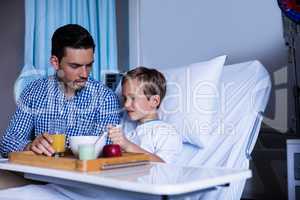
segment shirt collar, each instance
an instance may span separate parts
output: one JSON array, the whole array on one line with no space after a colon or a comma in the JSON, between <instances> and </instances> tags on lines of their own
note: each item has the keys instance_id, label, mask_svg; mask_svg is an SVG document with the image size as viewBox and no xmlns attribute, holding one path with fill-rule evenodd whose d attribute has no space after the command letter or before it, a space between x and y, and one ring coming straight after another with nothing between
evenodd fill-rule
<instances>
[{"instance_id":1,"label":"shirt collar","mask_svg":"<svg viewBox=\"0 0 300 200\"><path fill-rule=\"evenodd\" d=\"M158 121L162 121L160 119L156 118L157 119L148 120L144 122L139 122L138 125L141 125L153 122Z\"/></svg>"}]
</instances>

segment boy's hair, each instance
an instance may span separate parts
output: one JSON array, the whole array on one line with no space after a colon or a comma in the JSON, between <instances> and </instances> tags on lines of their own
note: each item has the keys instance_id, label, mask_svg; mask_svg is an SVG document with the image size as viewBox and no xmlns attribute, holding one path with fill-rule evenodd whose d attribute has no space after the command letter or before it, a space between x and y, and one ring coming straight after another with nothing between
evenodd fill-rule
<instances>
[{"instance_id":1,"label":"boy's hair","mask_svg":"<svg viewBox=\"0 0 300 200\"><path fill-rule=\"evenodd\" d=\"M75 24L70 24L59 27L56 31L55 31L52 37L52 45L51 54L56 56L60 62L65 52L65 47L69 47L77 49L87 49L91 48L95 51L95 44L93 39L91 35L86 29L79 25Z\"/></svg>"},{"instance_id":2,"label":"boy's hair","mask_svg":"<svg viewBox=\"0 0 300 200\"><path fill-rule=\"evenodd\" d=\"M157 70L156 69L152 69L141 66L127 72L123 78L122 81L122 86L124 85L126 81L129 81L135 79L140 82L143 87L143 92L149 100L151 96L155 95L159 95L160 97L160 102L158 106L159 109L160 104L165 96L166 92L166 80L163 74Z\"/></svg>"}]
</instances>

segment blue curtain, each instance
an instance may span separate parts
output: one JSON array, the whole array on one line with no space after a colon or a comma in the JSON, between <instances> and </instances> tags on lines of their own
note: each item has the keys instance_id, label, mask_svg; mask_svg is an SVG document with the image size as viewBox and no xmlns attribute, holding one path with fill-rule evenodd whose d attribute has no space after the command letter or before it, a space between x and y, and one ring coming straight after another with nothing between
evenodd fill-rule
<instances>
[{"instance_id":1,"label":"blue curtain","mask_svg":"<svg viewBox=\"0 0 300 200\"><path fill-rule=\"evenodd\" d=\"M93 66L92 76L97 80L101 80L101 71L109 70L110 71L117 71L117 52L116 27L115 0L25 0L26 25L25 26L25 67L32 68L32 66L36 69L43 75L50 75L54 72L49 62L51 51L51 38L54 31L59 27L66 24L73 23L79 24L86 28L92 35L95 41L96 46L95 53L95 62Z\"/></svg>"}]
</instances>

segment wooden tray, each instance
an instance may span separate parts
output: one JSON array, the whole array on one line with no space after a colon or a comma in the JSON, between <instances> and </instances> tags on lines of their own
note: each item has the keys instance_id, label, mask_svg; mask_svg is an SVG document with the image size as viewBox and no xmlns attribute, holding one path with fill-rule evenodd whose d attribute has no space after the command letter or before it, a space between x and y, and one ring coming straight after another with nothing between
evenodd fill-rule
<instances>
[{"instance_id":1,"label":"wooden tray","mask_svg":"<svg viewBox=\"0 0 300 200\"><path fill-rule=\"evenodd\" d=\"M123 153L121 157L101 158L103 157L93 160L87 160L83 161L76 158L71 154L67 153L62 157L50 157L42 155L37 155L31 151L23 151L21 152L13 152L9 154L9 161L13 163L41 167L59 169L84 172L97 171L121 167L134 166L144 164L148 164L150 159L149 155L138 153Z\"/></svg>"}]
</instances>

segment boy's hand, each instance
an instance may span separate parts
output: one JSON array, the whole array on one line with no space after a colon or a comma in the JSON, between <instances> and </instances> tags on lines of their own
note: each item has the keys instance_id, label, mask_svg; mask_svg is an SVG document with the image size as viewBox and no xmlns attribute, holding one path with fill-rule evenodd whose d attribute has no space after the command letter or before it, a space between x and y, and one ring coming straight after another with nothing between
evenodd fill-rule
<instances>
[{"instance_id":1,"label":"boy's hand","mask_svg":"<svg viewBox=\"0 0 300 200\"><path fill-rule=\"evenodd\" d=\"M125 152L126 150L131 143L125 136L120 127L115 127L111 125L109 125L108 128L108 135L111 140L114 144L119 144L123 150L124 148Z\"/></svg>"}]
</instances>

